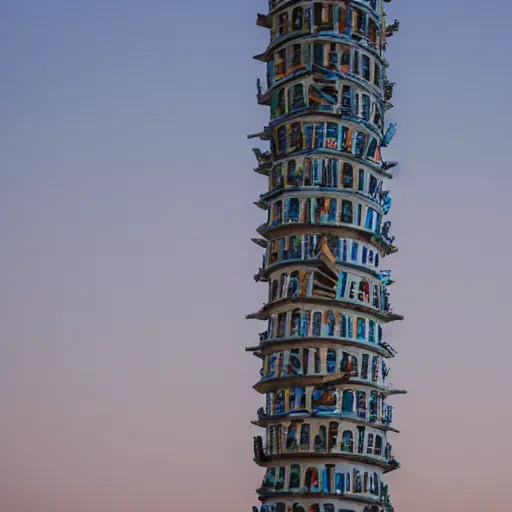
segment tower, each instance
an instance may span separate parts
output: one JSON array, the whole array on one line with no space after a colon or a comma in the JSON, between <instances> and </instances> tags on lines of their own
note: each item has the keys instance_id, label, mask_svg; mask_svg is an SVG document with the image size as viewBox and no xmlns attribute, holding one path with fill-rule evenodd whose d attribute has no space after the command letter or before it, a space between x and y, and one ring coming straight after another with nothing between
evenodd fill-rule
<instances>
[{"instance_id":1,"label":"tower","mask_svg":"<svg viewBox=\"0 0 512 512\"><path fill-rule=\"evenodd\" d=\"M397 128L392 124L386 128L384 117L390 107L394 83L388 82L384 54L387 39L398 29L398 20L387 26L382 0L269 0L269 14L258 14L257 24L270 30L270 43L265 52L255 58L267 64L267 88L258 81L258 103L270 107L270 123L256 136L270 143L270 152L254 150L258 163L256 172L268 177L268 189L255 204L268 212L267 221L257 229L260 237L252 240L265 249L263 264L254 279L269 285L268 302L256 313L247 316L268 322L257 346L246 348L262 360L261 376L254 388L266 398L255 422L265 433L254 440L255 462L267 470L258 492L261 505L255 512L379 512L393 510L384 475L398 467L387 436L394 431L389 396L403 392L389 384L387 361L396 355L385 339L383 328L387 323L403 319L390 308L388 287L392 284L390 272L382 269L382 259L396 251L387 216L392 200L384 185L396 163L382 161L381 149L389 144Z\"/></svg>"}]
</instances>

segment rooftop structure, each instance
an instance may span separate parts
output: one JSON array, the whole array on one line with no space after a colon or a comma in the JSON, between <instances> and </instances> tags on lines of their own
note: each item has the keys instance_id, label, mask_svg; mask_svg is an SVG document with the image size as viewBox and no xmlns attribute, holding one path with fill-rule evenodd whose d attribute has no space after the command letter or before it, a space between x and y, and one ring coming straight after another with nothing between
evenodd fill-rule
<instances>
[{"instance_id":1,"label":"rooftop structure","mask_svg":"<svg viewBox=\"0 0 512 512\"><path fill-rule=\"evenodd\" d=\"M254 388L265 397L265 406L259 410L254 424L264 428L265 434L254 439L255 462L267 471L258 492L261 507L253 507L253 512L380 512L393 510L384 475L398 468L388 436L397 431L392 424L392 406L387 402L392 395L406 392L390 385L387 361L397 355L383 336L383 325L403 318L391 308L388 288L392 283L390 272L382 269L383 258L397 251L387 218L392 202L385 185L397 163L382 161L382 148L389 144L396 130L395 125L385 126L385 112L390 109L394 83L387 81L386 42L400 24L386 22L382 0L335 0L319 2L303 0L270 0L268 14L257 14L257 25L270 30L270 45L256 58L267 64L267 87L258 82L258 103L270 106L270 123L254 136L270 143L270 152L254 150L258 165L254 171L268 178L268 190L254 203L269 214L253 241L265 250L263 263L254 279L269 285L268 303L250 317L268 322L256 346L246 348L262 360L260 378Z\"/></svg>"}]
</instances>

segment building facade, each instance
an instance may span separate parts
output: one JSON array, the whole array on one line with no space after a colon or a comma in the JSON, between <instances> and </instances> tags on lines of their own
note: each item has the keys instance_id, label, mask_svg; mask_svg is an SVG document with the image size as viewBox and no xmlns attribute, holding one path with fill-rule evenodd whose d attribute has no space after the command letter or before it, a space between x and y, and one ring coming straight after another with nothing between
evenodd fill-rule
<instances>
[{"instance_id":1,"label":"building facade","mask_svg":"<svg viewBox=\"0 0 512 512\"><path fill-rule=\"evenodd\" d=\"M392 203L385 186L396 163L383 161L382 150L392 139L396 126L385 124L385 113L391 106L393 84L387 80L386 41L398 28L398 22L388 25L385 18L383 0L269 0L269 14L259 14L256 23L270 31L270 44L264 53L255 57L267 64L267 85L258 84L258 103L270 106L270 123L256 136L270 143L270 152L255 151L258 163L256 172L268 177L268 189L255 203L269 215L253 241L265 249L263 263L254 279L269 285L268 302L256 313L247 316L268 322L257 346L247 348L261 360L260 378L254 388L266 398L255 422L265 432L254 440L255 462L267 471L258 492L261 507L253 507L253 512L379 512L393 510L384 475L398 468L388 437L394 431L389 396L404 392L390 385L388 361L396 355L383 334L386 323L403 319L393 311L389 300L390 272L382 269L383 258L396 251L387 216Z\"/></svg>"}]
</instances>

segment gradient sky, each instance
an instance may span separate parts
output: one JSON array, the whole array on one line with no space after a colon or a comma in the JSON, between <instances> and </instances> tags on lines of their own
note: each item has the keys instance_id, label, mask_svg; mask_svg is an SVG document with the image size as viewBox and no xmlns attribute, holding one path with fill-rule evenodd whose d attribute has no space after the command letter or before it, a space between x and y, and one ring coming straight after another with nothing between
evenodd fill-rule
<instances>
[{"instance_id":1,"label":"gradient sky","mask_svg":"<svg viewBox=\"0 0 512 512\"><path fill-rule=\"evenodd\" d=\"M266 0L87 0L0 0L0 173L0 412L0 511L5 512L87 512L250 511L263 471L252 463L252 437L260 431L249 424L264 401L250 388L258 378L259 362L243 349L256 343L263 324L243 319L266 299L266 286L252 282L263 251L249 241L265 214L251 204L266 187L264 178L251 172L256 163L244 134L258 132L268 119L269 110L256 104L256 78L265 76L264 65L250 58L265 49L269 32L255 26L256 12L266 12ZM392 185L394 204L390 217L400 252L384 262L394 272L391 303L407 320L387 329L388 340L400 353L392 363L391 382L410 391L408 396L394 398L394 423L403 433L391 439L402 469L388 477L397 512L507 510L512 446L512 401L507 377L512 359L510 313L512 281L507 265L512 251L510 149L505 133L511 118L510 87L512 80L510 29L512 3L507 0L394 0L387 10L402 21L400 32L390 40L388 77L397 84L388 121L398 122L399 132L384 157L402 162Z\"/></svg>"}]
</instances>

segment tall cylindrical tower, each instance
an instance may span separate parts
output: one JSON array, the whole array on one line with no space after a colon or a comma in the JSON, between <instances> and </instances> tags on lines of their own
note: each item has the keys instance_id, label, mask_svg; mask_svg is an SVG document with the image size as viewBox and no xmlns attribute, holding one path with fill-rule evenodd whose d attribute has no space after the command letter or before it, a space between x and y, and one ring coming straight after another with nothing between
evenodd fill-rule
<instances>
[{"instance_id":1,"label":"tall cylindrical tower","mask_svg":"<svg viewBox=\"0 0 512 512\"><path fill-rule=\"evenodd\" d=\"M270 44L264 53L255 57L267 64L267 88L258 83L258 102L270 107L270 124L255 136L270 142L270 152L255 151L258 162L257 172L268 177L268 189L255 204L268 212L267 221L257 229L261 237L253 240L265 249L264 262L254 279L269 284L268 302L258 312L247 317L268 321L258 346L247 348L262 360L261 378L254 388L265 397L265 407L260 409L255 424L265 429L265 435L254 439L255 462L267 470L258 492L262 512L377 512L392 510L384 475L400 466L394 458L387 434L394 431L389 396L402 392L389 384L387 360L396 354L383 337L383 325L402 318L390 308L388 288L392 282L390 272L381 269L382 258L396 251L386 216L392 203L384 184L394 163L382 161L381 148L388 145L395 132L395 125L385 126L384 115L390 107L393 85L386 77L385 40L398 29L398 22L386 25L382 0L269 0L269 14L258 14L257 24L270 30Z\"/></svg>"}]
</instances>

